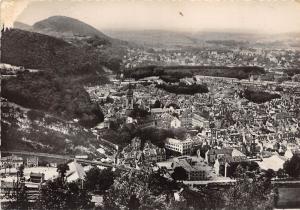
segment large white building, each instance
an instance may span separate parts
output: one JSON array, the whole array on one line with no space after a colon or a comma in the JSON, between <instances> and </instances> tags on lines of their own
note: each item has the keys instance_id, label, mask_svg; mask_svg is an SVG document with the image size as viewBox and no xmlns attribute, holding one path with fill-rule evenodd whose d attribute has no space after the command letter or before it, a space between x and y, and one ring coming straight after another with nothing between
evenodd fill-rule
<instances>
[{"instance_id":1,"label":"large white building","mask_svg":"<svg viewBox=\"0 0 300 210\"><path fill-rule=\"evenodd\" d=\"M193 145L193 141L191 139L181 140L176 139L172 138L167 138L165 144L165 148L179 153L183 155L189 154L191 151Z\"/></svg>"}]
</instances>

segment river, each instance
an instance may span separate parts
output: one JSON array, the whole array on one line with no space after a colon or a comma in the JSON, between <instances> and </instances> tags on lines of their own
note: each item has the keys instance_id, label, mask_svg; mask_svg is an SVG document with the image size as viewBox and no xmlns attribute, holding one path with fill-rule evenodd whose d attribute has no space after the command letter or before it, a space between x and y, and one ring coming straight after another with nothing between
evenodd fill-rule
<instances>
[{"instance_id":1,"label":"river","mask_svg":"<svg viewBox=\"0 0 300 210\"><path fill-rule=\"evenodd\" d=\"M300 187L298 186L294 186L296 187L279 187L278 190L278 194L279 196L274 209L300 209Z\"/></svg>"}]
</instances>

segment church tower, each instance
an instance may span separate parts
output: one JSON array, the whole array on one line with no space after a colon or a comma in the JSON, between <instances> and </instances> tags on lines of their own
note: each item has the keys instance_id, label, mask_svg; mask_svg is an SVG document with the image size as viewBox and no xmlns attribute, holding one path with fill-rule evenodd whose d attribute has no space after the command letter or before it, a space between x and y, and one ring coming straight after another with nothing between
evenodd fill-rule
<instances>
[{"instance_id":1,"label":"church tower","mask_svg":"<svg viewBox=\"0 0 300 210\"><path fill-rule=\"evenodd\" d=\"M128 110L132 110L133 108L133 91L131 87L131 85L129 85L129 88L127 92L126 105L126 109Z\"/></svg>"}]
</instances>

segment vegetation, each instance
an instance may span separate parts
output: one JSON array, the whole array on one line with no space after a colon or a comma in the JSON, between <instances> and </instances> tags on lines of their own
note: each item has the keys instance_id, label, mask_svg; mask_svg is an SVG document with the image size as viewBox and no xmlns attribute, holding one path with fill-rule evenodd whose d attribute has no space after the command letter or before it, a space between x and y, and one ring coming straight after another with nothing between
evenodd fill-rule
<instances>
[{"instance_id":1,"label":"vegetation","mask_svg":"<svg viewBox=\"0 0 300 210\"><path fill-rule=\"evenodd\" d=\"M178 85L172 84L173 85L165 84L157 85L157 88L160 88L166 90L167 92L179 94L187 94L192 95L198 93L207 93L208 91L208 89L206 85L198 84L187 85L179 83Z\"/></svg>"},{"instance_id":2,"label":"vegetation","mask_svg":"<svg viewBox=\"0 0 300 210\"><path fill-rule=\"evenodd\" d=\"M124 72L125 77L129 77L133 78L138 79L151 76L159 76L166 81L173 82L181 78L187 77L191 77L193 75L213 76L220 77L228 77L233 78L244 79L249 78L250 75L257 74L261 74L265 73L264 69L259 67L240 67L210 66L162 66L148 65L150 66L137 67L133 69L128 70Z\"/></svg>"},{"instance_id":3,"label":"vegetation","mask_svg":"<svg viewBox=\"0 0 300 210\"><path fill-rule=\"evenodd\" d=\"M90 101L88 93L84 90L83 86L74 81L73 83L69 78L63 78L57 77L45 72L34 74L29 73L20 75L14 78L8 80L4 80L2 86L2 91L3 97L7 98L9 101L14 102L24 107L42 110L67 120L79 119L80 124L87 127L91 127L102 121L103 121L103 115L98 105ZM29 116L34 117L31 112Z\"/></svg>"},{"instance_id":4,"label":"vegetation","mask_svg":"<svg viewBox=\"0 0 300 210\"><path fill-rule=\"evenodd\" d=\"M283 168L284 170L290 177L297 178L300 176L300 157L297 155L293 155L293 157L289 160L287 160L284 164Z\"/></svg>"},{"instance_id":5,"label":"vegetation","mask_svg":"<svg viewBox=\"0 0 300 210\"><path fill-rule=\"evenodd\" d=\"M102 170L97 167L93 167L86 173L85 182L84 180L84 185L87 190L91 192L102 194L107 190L108 190L111 185L113 184L114 180L114 173L110 170L112 169L104 169Z\"/></svg>"},{"instance_id":6,"label":"vegetation","mask_svg":"<svg viewBox=\"0 0 300 210\"><path fill-rule=\"evenodd\" d=\"M143 128L137 129L136 134L136 136L140 137L142 141L142 145L145 141L149 141L155 145L159 147L163 148L165 143L166 138L177 138L182 139L184 138L186 134L186 130L184 128L170 129L165 129L154 127L147 127Z\"/></svg>"},{"instance_id":7,"label":"vegetation","mask_svg":"<svg viewBox=\"0 0 300 210\"><path fill-rule=\"evenodd\" d=\"M57 167L57 172L59 173L61 181L64 182L65 180L66 174L68 170L70 170L68 165L66 164L59 164Z\"/></svg>"},{"instance_id":8,"label":"vegetation","mask_svg":"<svg viewBox=\"0 0 300 210\"><path fill-rule=\"evenodd\" d=\"M99 153L96 150L101 143L92 132L92 131L81 126L76 123L71 123L60 118L50 115L38 110L30 110L26 111L26 109L20 108L12 103L8 103L8 105L2 105L2 111L7 114L2 116L1 128L2 148L6 150L13 150L22 148L23 151L41 152L59 154L68 154L72 155L79 154L89 154L92 158ZM21 119L24 126L20 125ZM4 122L10 122L8 124ZM89 152L87 153L87 148Z\"/></svg>"},{"instance_id":9,"label":"vegetation","mask_svg":"<svg viewBox=\"0 0 300 210\"><path fill-rule=\"evenodd\" d=\"M225 197L226 209L235 210L244 210L255 209L260 210L273 209L275 198L274 190L271 184L270 179L263 177L254 177L253 179L245 178L237 180L237 183L226 192Z\"/></svg>"},{"instance_id":10,"label":"vegetation","mask_svg":"<svg viewBox=\"0 0 300 210\"><path fill-rule=\"evenodd\" d=\"M259 166L256 162L250 161L248 162L243 162L237 163L239 162L234 163L230 163L230 165L227 170L227 176L237 178L241 178L246 176L251 178L255 176L256 172L257 174L259 170Z\"/></svg>"},{"instance_id":11,"label":"vegetation","mask_svg":"<svg viewBox=\"0 0 300 210\"><path fill-rule=\"evenodd\" d=\"M275 94L263 91L252 90L250 89L245 89L240 95L240 96L249 100L255 103L264 103L269 101L273 99L279 98L282 97L278 94Z\"/></svg>"},{"instance_id":12,"label":"vegetation","mask_svg":"<svg viewBox=\"0 0 300 210\"><path fill-rule=\"evenodd\" d=\"M50 113L68 120L78 118L80 124L88 127L92 127L103 120L103 114L97 105L91 102L88 95L83 87L84 85L99 84L107 83L107 79L101 75L103 71L102 67L103 63L103 57L99 56L93 49L75 46L56 38L36 33L14 29L10 29L5 31L2 35L1 43L2 47L1 60L10 64L43 70L38 73L32 73L24 72L16 77L3 81L2 87L3 94L8 100L29 108L39 109Z\"/></svg>"},{"instance_id":13,"label":"vegetation","mask_svg":"<svg viewBox=\"0 0 300 210\"><path fill-rule=\"evenodd\" d=\"M3 62L18 66L23 66L27 68L39 69L49 71L54 71L59 74L63 75L72 74L83 74L99 72L103 72L101 60L93 50L83 47L78 47L68 43L60 39L37 33L25 31L17 29L8 29L2 34L1 45L1 51L2 49L1 58L2 62Z\"/></svg>"},{"instance_id":14,"label":"vegetation","mask_svg":"<svg viewBox=\"0 0 300 210\"><path fill-rule=\"evenodd\" d=\"M168 199L173 195L172 191L179 188L177 185L160 176L156 171L155 173L135 171L121 173L116 179L114 183L108 191L104 196L104 209L157 209L159 210L168 209L169 201Z\"/></svg>"},{"instance_id":15,"label":"vegetation","mask_svg":"<svg viewBox=\"0 0 300 210\"><path fill-rule=\"evenodd\" d=\"M173 170L175 171L171 174L171 177L175 180L187 180L188 176L188 175L184 168L182 167L177 167Z\"/></svg>"},{"instance_id":16,"label":"vegetation","mask_svg":"<svg viewBox=\"0 0 300 210\"><path fill-rule=\"evenodd\" d=\"M285 72L286 72L288 76L293 76L299 74L300 74L300 69L299 68L297 69L286 69Z\"/></svg>"},{"instance_id":17,"label":"vegetation","mask_svg":"<svg viewBox=\"0 0 300 210\"><path fill-rule=\"evenodd\" d=\"M40 196L36 204L36 209L88 209L92 207L91 199L91 195L86 190L79 188L80 184L76 182L72 182L68 183L66 182L62 183L59 179L52 180L54 181L49 181L42 187L40 192Z\"/></svg>"},{"instance_id":18,"label":"vegetation","mask_svg":"<svg viewBox=\"0 0 300 210\"><path fill-rule=\"evenodd\" d=\"M134 108L129 114L129 116L135 119L140 118L145 118L150 115L150 114L151 113L146 110L136 107L134 107Z\"/></svg>"},{"instance_id":19,"label":"vegetation","mask_svg":"<svg viewBox=\"0 0 300 210\"><path fill-rule=\"evenodd\" d=\"M61 179L56 179L48 182L42 186L39 198L34 206L37 209L88 209L93 208L90 193L95 193L103 184L106 188L101 193L104 199L102 209L154 209L158 210L189 209L216 209L233 210L243 209L241 210L256 209L261 210L272 209L276 194L271 184L271 177L269 172L261 173L257 171L249 177L247 173L240 174L237 179L237 183L227 188L218 188L207 186L202 186L192 190L180 182L172 181L164 177L166 171L160 170L155 172L148 170L138 171L134 170L130 171L120 171L112 172L107 169L103 170L96 168L92 168L86 175L83 186L78 182L67 183ZM183 180L187 178L185 171L179 168L175 169L173 176L177 173L177 180ZM174 200L174 192L179 192L179 200ZM28 202L23 205L21 209L27 209Z\"/></svg>"}]
</instances>

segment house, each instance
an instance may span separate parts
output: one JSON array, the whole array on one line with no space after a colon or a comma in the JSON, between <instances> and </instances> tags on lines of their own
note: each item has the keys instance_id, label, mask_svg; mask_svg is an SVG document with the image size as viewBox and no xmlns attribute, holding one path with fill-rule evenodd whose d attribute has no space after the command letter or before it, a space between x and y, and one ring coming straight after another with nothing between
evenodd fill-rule
<instances>
[{"instance_id":1,"label":"house","mask_svg":"<svg viewBox=\"0 0 300 210\"><path fill-rule=\"evenodd\" d=\"M140 138L133 138L131 144L125 147L119 155L118 160L118 162L126 163L130 165L140 164L141 163L145 164L149 164L158 162L166 160L166 152L164 148L160 148L156 146L150 142L147 141L143 146Z\"/></svg>"},{"instance_id":2,"label":"house","mask_svg":"<svg viewBox=\"0 0 300 210\"><path fill-rule=\"evenodd\" d=\"M1 164L1 168L6 168L4 167L8 168L10 167L13 168L17 168L21 166L22 164L23 166L23 158L18 156L13 155L11 156L1 157L0 164Z\"/></svg>"},{"instance_id":3,"label":"house","mask_svg":"<svg viewBox=\"0 0 300 210\"><path fill-rule=\"evenodd\" d=\"M176 117L174 117L170 124L170 127L173 128L177 128L181 127L181 121Z\"/></svg>"},{"instance_id":4,"label":"house","mask_svg":"<svg viewBox=\"0 0 300 210\"><path fill-rule=\"evenodd\" d=\"M30 182L37 183L41 183L45 181L45 174L43 173L37 173L31 172L30 175L30 179L29 177Z\"/></svg>"},{"instance_id":5,"label":"house","mask_svg":"<svg viewBox=\"0 0 300 210\"><path fill-rule=\"evenodd\" d=\"M181 140L176 139L172 138L167 138L165 142L165 148L173 151L176 152L180 153L181 155L185 155L190 153L192 149L193 145L193 141L191 139Z\"/></svg>"},{"instance_id":6,"label":"house","mask_svg":"<svg viewBox=\"0 0 300 210\"><path fill-rule=\"evenodd\" d=\"M171 127L171 123L175 117L168 113L164 113L162 114L161 114L159 118L156 119L156 126L162 128L169 128Z\"/></svg>"},{"instance_id":7,"label":"house","mask_svg":"<svg viewBox=\"0 0 300 210\"><path fill-rule=\"evenodd\" d=\"M234 148L223 148L221 149L214 149L208 150L205 154L205 161L209 164L214 164L216 160L222 157L229 158L237 159L241 158L245 158L247 156L238 150Z\"/></svg>"},{"instance_id":8,"label":"house","mask_svg":"<svg viewBox=\"0 0 300 210\"><path fill-rule=\"evenodd\" d=\"M192 181L207 180L208 178L208 172L210 169L211 168L202 162L203 163L201 163L192 159L192 157L188 156L181 156L179 157L173 159L173 164L172 166L174 170L176 167L180 167L184 168L187 173L188 177L187 179L188 181Z\"/></svg>"},{"instance_id":9,"label":"house","mask_svg":"<svg viewBox=\"0 0 300 210\"><path fill-rule=\"evenodd\" d=\"M209 120L208 120L200 115L201 114L191 112L189 109L182 114L181 119L180 117L182 127L184 127L190 129L194 127L209 128Z\"/></svg>"},{"instance_id":10,"label":"house","mask_svg":"<svg viewBox=\"0 0 300 210\"><path fill-rule=\"evenodd\" d=\"M33 157L29 157L27 158L27 162L26 163L27 167L37 167L38 165L38 161L39 161L38 157L34 156Z\"/></svg>"},{"instance_id":11,"label":"house","mask_svg":"<svg viewBox=\"0 0 300 210\"><path fill-rule=\"evenodd\" d=\"M144 146L143 152L144 158L144 162L147 163L160 162L166 160L166 152L164 148L160 148L156 146L149 142L146 142Z\"/></svg>"},{"instance_id":12,"label":"house","mask_svg":"<svg viewBox=\"0 0 300 210\"><path fill-rule=\"evenodd\" d=\"M151 112L151 116L155 119L158 119L161 115L165 113L169 113L170 111L170 109L168 108L153 108L149 111Z\"/></svg>"},{"instance_id":13,"label":"house","mask_svg":"<svg viewBox=\"0 0 300 210\"><path fill-rule=\"evenodd\" d=\"M86 174L84 170L84 169L81 164L80 164L75 161L68 163L69 169L66 174L67 181L69 182L79 180L84 180Z\"/></svg>"},{"instance_id":14,"label":"house","mask_svg":"<svg viewBox=\"0 0 300 210\"><path fill-rule=\"evenodd\" d=\"M227 177L228 175L228 168L231 164L235 164L243 162L247 162L249 161L247 157L245 156L232 156L234 157L226 156L220 156L215 160L214 167L216 175L224 175L224 177Z\"/></svg>"}]
</instances>

